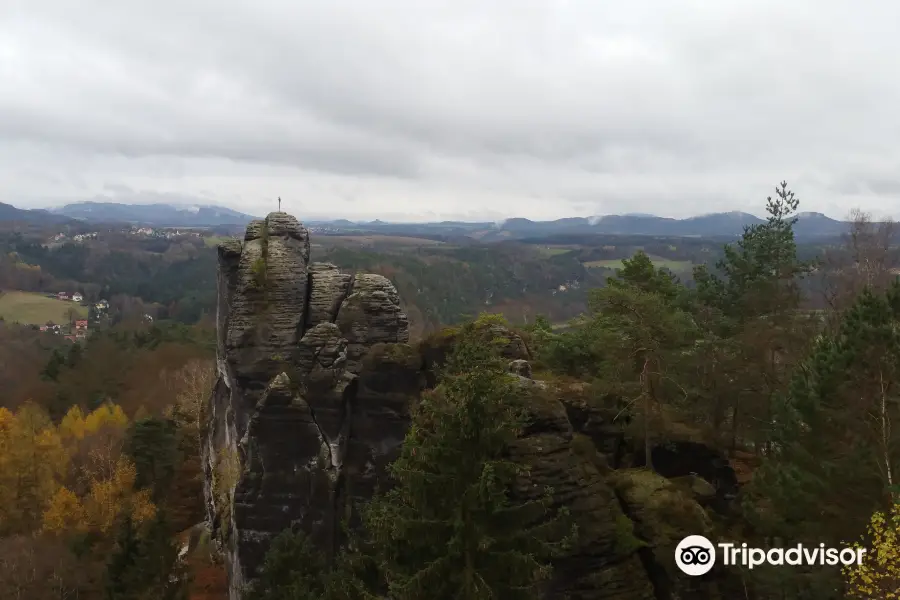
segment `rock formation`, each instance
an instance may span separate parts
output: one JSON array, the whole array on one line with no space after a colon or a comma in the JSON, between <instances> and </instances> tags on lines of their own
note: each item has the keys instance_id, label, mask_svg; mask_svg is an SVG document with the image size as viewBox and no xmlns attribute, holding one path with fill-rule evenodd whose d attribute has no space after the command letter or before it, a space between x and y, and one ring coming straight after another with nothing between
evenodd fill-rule
<instances>
[{"instance_id":1,"label":"rock formation","mask_svg":"<svg viewBox=\"0 0 900 600\"><path fill-rule=\"evenodd\" d=\"M409 424L409 408L424 388L435 384L435 371L452 350L457 333L448 329L415 348L408 344L409 327L394 286L381 275L345 274L332 264L311 263L308 231L294 218L284 213L274 213L249 225L243 243L229 242L219 246L217 380L209 407L204 453L208 515L226 562L231 600L240 600L245 585L255 577L272 538L286 528L301 527L325 553L332 553L340 542L339 524L347 518L352 526L358 519L358 507L388 483L385 468L397 455ZM533 380L529 349L522 338L496 322L485 323L484 336L503 340L502 354L531 400L530 420L512 454L530 467L529 479L517 493L527 496L552 487L556 506L567 506L581 530L575 547L555 564L545 597L578 600L658 600L680 598L712 599L726 597L708 577L688 583L672 568L675 537L708 531L709 519L693 497L705 489L700 478L678 484L645 470L616 470L621 454L621 432L608 416L567 390Z\"/></svg>"},{"instance_id":2,"label":"rock formation","mask_svg":"<svg viewBox=\"0 0 900 600\"><path fill-rule=\"evenodd\" d=\"M232 600L240 599L243 586L255 576L272 537L293 526L304 528L323 549L331 549L337 541L339 520L354 501L369 494L405 435L409 394L419 390L419 361L409 362L408 323L394 286L380 275L341 273L334 265L310 263L309 232L293 217L281 212L248 225L243 243L229 242L219 246L217 367L218 378L210 405L204 452L208 514L225 556ZM363 362L373 347L380 348L380 360Z\"/></svg>"}]
</instances>

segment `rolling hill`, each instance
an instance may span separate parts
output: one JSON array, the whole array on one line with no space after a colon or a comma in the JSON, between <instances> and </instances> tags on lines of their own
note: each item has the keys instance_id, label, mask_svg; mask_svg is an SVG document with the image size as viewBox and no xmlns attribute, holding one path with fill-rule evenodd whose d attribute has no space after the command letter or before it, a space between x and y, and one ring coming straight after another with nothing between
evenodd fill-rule
<instances>
[{"instance_id":1,"label":"rolling hill","mask_svg":"<svg viewBox=\"0 0 900 600\"><path fill-rule=\"evenodd\" d=\"M17 222L41 225L59 224L71 222L71 219L65 216L52 213L45 210L35 209L33 210L21 209L9 204L0 203L0 221L9 222Z\"/></svg>"},{"instance_id":2,"label":"rolling hill","mask_svg":"<svg viewBox=\"0 0 900 600\"><path fill-rule=\"evenodd\" d=\"M475 238L482 242L537 238L558 235L637 235L714 238L734 238L741 235L745 227L762 223L762 219L749 213L733 211L708 214L681 219L642 214L629 214L586 217L570 217L549 221L535 221L515 216L499 222L469 222L449 221L425 223L391 223L380 220L356 222L345 219L308 221L308 225L327 234L370 233L438 239L459 238ZM0 221L18 221L34 223L94 222L139 224L157 227L204 227L243 226L256 217L221 206L209 205L183 206L168 204L131 205L118 203L80 202L49 210L26 210L0 203ZM804 212L799 215L794 231L799 239L834 237L847 231L848 224L820 213Z\"/></svg>"},{"instance_id":3,"label":"rolling hill","mask_svg":"<svg viewBox=\"0 0 900 600\"><path fill-rule=\"evenodd\" d=\"M257 218L225 207L212 205L183 206L166 204L150 204L134 205L115 203L80 202L53 209L52 213L75 219L93 222L118 222L161 227L208 227L228 225L244 225Z\"/></svg>"},{"instance_id":4,"label":"rolling hill","mask_svg":"<svg viewBox=\"0 0 900 600\"><path fill-rule=\"evenodd\" d=\"M346 220L315 223L336 233L347 232L377 232L388 235L463 237L476 237L482 242L516 239L520 240L562 235L639 235L672 237L735 238L742 234L745 227L763 223L763 219L745 212L724 212L679 219L636 214L595 217L572 217L549 221L535 221L524 218L510 218L498 223L487 222L477 223L444 222L440 223L389 223L378 221L367 223L350 223ZM848 223L830 218L820 213L800 213L795 229L798 238L834 237L847 231Z\"/></svg>"}]
</instances>

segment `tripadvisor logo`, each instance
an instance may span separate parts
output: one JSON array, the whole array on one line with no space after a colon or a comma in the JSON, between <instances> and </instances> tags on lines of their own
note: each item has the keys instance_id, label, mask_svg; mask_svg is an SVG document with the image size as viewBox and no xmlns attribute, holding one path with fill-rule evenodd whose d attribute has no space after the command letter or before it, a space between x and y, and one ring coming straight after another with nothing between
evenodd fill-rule
<instances>
[{"instance_id":1,"label":"tripadvisor logo","mask_svg":"<svg viewBox=\"0 0 900 600\"><path fill-rule=\"evenodd\" d=\"M714 546L707 538L697 535L692 535L683 539L678 545L675 551L675 557L676 565L685 573L692 576L700 576L711 570L716 561L716 554Z\"/></svg>"},{"instance_id":2,"label":"tripadvisor logo","mask_svg":"<svg viewBox=\"0 0 900 600\"><path fill-rule=\"evenodd\" d=\"M740 565L750 569L765 564L779 566L820 565L824 566L849 565L861 565L867 550L859 548L826 548L823 543L816 547L806 547L801 544L788 548L773 548L766 550L759 548L750 547L745 543L740 544L719 542L716 546L704 536L692 535L683 539L675 549L675 563L681 571L690 576L700 576L710 571L716 563L717 549L723 565L730 566Z\"/></svg>"}]
</instances>

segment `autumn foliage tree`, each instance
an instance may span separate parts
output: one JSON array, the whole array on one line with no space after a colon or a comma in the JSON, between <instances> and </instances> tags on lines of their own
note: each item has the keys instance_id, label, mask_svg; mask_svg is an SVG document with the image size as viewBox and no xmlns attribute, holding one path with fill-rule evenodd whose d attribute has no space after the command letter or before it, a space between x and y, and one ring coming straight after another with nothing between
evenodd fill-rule
<instances>
[{"instance_id":1,"label":"autumn foliage tree","mask_svg":"<svg viewBox=\"0 0 900 600\"><path fill-rule=\"evenodd\" d=\"M886 600L900 600L900 503L893 503L889 511L876 511L871 518L867 534L855 547L867 549L862 564L848 566L843 569L849 599L864 600L875 598Z\"/></svg>"},{"instance_id":2,"label":"autumn foliage tree","mask_svg":"<svg viewBox=\"0 0 900 600\"><path fill-rule=\"evenodd\" d=\"M25 403L14 414L6 409L0 409L0 533L5 535L35 531L40 525L43 513L58 487L60 481L66 472L69 458L58 431L41 408L32 403Z\"/></svg>"}]
</instances>

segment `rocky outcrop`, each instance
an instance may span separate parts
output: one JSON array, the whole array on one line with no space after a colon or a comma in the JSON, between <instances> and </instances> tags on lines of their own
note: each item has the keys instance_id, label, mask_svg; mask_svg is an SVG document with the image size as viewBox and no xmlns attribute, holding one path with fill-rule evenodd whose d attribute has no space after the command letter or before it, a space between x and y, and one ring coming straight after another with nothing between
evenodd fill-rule
<instances>
[{"instance_id":1,"label":"rocky outcrop","mask_svg":"<svg viewBox=\"0 0 900 600\"><path fill-rule=\"evenodd\" d=\"M546 594L547 598L569 598L573 600L656 600L655 591L638 554L641 545L632 532L632 523L623 511L607 479L608 474L596 460L596 449L574 445L572 428L562 404L540 390L531 398L528 424L514 451L514 457L528 467L529 476L522 488L523 497L534 499L548 487L553 490L554 508L568 507L572 520L579 526L574 548L554 564L553 577Z\"/></svg>"},{"instance_id":2,"label":"rocky outcrop","mask_svg":"<svg viewBox=\"0 0 900 600\"><path fill-rule=\"evenodd\" d=\"M275 212L248 225L243 243L229 242L219 246L217 367L218 377L209 406L204 454L205 490L208 514L225 559L231 600L239 600L245 585L255 577L271 539L285 528L301 527L328 553L338 543L339 522L361 490L374 489L401 442L407 426L406 408L419 385L420 365L390 358L414 353L408 345L408 322L393 284L379 275L341 273L334 265L310 263L309 232L291 215ZM368 361L363 360L374 346L394 349ZM383 381L384 373L392 373L389 387Z\"/></svg>"},{"instance_id":3,"label":"rocky outcrop","mask_svg":"<svg viewBox=\"0 0 900 600\"><path fill-rule=\"evenodd\" d=\"M229 242L219 246L217 367L218 378L209 403L204 445L205 493L209 519L225 559L230 600L239 600L247 583L256 577L272 538L287 528L302 528L327 557L341 544L342 523L357 524L361 507L379 489L388 488L387 467L396 458L409 426L410 411L423 389L433 385L460 332L442 331L415 348L408 344L409 326L394 285L380 275L343 273L333 264L310 262L309 232L295 219L283 212L249 224L243 243ZM695 498L707 500L711 489L705 472L676 483L643 470L619 470L621 427L615 420L618 409L600 410L579 390L562 388L533 378L530 352L523 338L498 321L486 320L477 324L477 333L498 347L529 406L528 421L511 454L529 469L514 493L529 499L551 487L554 507L567 507L579 530L575 545L557 561L544 597L577 600L651 600L719 597L717 590L696 581L686 583L672 570L674 546L679 535L707 531L708 519Z\"/></svg>"},{"instance_id":4,"label":"rocky outcrop","mask_svg":"<svg viewBox=\"0 0 900 600\"><path fill-rule=\"evenodd\" d=\"M739 486L736 474L728 459L721 453L703 442L690 440L672 440L665 443L654 445L651 450L651 459L654 470L662 476L672 479L688 477L701 478L714 493L704 501L721 513L728 512L732 502L737 495ZM645 454L643 449L634 450L632 464L636 467L644 466ZM693 483L694 487L701 484Z\"/></svg>"},{"instance_id":5,"label":"rocky outcrop","mask_svg":"<svg viewBox=\"0 0 900 600\"><path fill-rule=\"evenodd\" d=\"M613 472L610 479L623 511L634 524L634 535L645 544L639 551L639 556L659 598L709 600L718 600L730 597L722 588L728 589L725 572L719 567L701 578L685 577L678 569L674 561L675 550L679 542L689 535L701 535L715 540L713 524L708 514L690 496L664 477L645 469L627 469Z\"/></svg>"},{"instance_id":6,"label":"rocky outcrop","mask_svg":"<svg viewBox=\"0 0 900 600\"><path fill-rule=\"evenodd\" d=\"M492 343L496 345L500 356L508 360L510 371L526 378L531 379L531 367L528 361L532 358L530 350L522 337L504 325L496 322L486 321L476 324L477 334L487 343ZM419 350L422 356L427 385L430 387L435 385L440 370L453 350L461 332L453 328L446 328L426 338L419 346Z\"/></svg>"},{"instance_id":7,"label":"rocky outcrop","mask_svg":"<svg viewBox=\"0 0 900 600\"><path fill-rule=\"evenodd\" d=\"M624 427L627 423L626 412L612 402L597 402L591 398L587 383L571 383L561 387L558 393L574 430L587 436L605 457L609 465L617 469L623 464L623 456L626 450Z\"/></svg>"}]
</instances>

